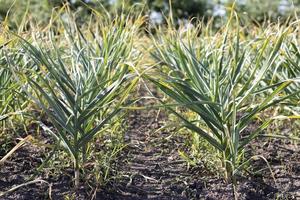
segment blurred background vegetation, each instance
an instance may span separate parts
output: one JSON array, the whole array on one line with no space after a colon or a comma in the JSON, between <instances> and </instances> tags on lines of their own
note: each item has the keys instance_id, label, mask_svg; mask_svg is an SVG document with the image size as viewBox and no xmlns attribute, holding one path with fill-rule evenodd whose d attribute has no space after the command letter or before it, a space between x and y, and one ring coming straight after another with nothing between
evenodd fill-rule
<instances>
[{"instance_id":1,"label":"blurred background vegetation","mask_svg":"<svg viewBox=\"0 0 300 200\"><path fill-rule=\"evenodd\" d=\"M206 19L213 17L221 20L226 18L229 13L228 7L231 7L235 0L0 0L0 20L3 21L7 15L8 16L9 22L12 27L17 27L25 15L29 15L31 19L39 23L47 23L51 15L53 8L60 8L64 3L68 2L72 10L79 12L83 20L88 18L91 8L99 10L104 8L109 11L119 11L121 10L129 12L133 9L144 12L144 14L148 14L151 23L164 23L164 16L169 16L170 6L170 1L172 6L173 16L178 22L194 17L202 17ZM299 16L300 4L300 0L236 0L236 9L239 11L241 19L246 19L252 22L261 23L267 20L274 22L280 20L284 22L291 17L295 17Z\"/></svg>"}]
</instances>

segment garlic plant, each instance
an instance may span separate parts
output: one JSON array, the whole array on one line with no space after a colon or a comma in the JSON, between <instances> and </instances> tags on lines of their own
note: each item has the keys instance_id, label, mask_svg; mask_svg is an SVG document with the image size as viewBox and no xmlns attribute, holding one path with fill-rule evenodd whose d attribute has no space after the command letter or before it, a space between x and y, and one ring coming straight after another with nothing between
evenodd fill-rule
<instances>
[{"instance_id":1,"label":"garlic plant","mask_svg":"<svg viewBox=\"0 0 300 200\"><path fill-rule=\"evenodd\" d=\"M110 20L102 19L93 19L93 25L86 30L80 30L75 22L66 24L63 22L62 30L49 31L49 35L45 36L51 43L43 43L43 33L39 33L32 41L19 38L22 49L19 51L23 56L23 61L18 63L10 59L10 66L16 77L26 77L28 82L24 87L28 94L34 101L48 116L56 130L50 132L58 140L67 152L71 155L74 162L75 180L75 186L78 187L80 179L80 170L86 159L90 142L96 135L109 128L122 110L121 107L128 104L127 97L137 82L138 78L134 73L133 68L138 55L134 52L133 41L133 37L137 35L138 26L140 25L140 19L133 21L122 15L117 17L112 24ZM58 42L63 43L62 48ZM56 39L62 36L63 34L64 38Z\"/></svg>"}]
</instances>

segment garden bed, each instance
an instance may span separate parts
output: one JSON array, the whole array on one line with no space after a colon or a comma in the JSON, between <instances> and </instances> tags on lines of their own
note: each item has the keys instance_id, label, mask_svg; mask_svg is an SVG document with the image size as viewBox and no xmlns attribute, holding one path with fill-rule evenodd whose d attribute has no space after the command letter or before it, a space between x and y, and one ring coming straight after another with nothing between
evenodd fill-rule
<instances>
[{"instance_id":1,"label":"garden bed","mask_svg":"<svg viewBox=\"0 0 300 200\"><path fill-rule=\"evenodd\" d=\"M174 199L233 199L232 184L226 184L222 178L215 175L203 166L193 167L188 168L185 160L179 155L178 150L186 149L185 136L164 130L158 131L168 119L164 110L152 110L142 110L130 111L127 122L128 126L125 136L126 148L118 157L113 166L113 179L101 188L91 188L83 182L75 192L72 181L73 173L72 168L66 168L56 176L50 176L44 171L39 177L49 183L35 183L20 188L6 195L1 199L49 199L49 195L54 199L63 199L67 197L78 199ZM252 155L262 155L268 160L276 179L276 185L265 161L259 160L253 162L253 168L265 170L248 178L238 177L238 189L239 199L300 199L300 159L299 148L290 141L274 139L259 138L250 144L247 148ZM25 183L28 178L32 176L36 169L42 162L44 149L32 144L27 144L15 152L12 157L0 168L0 191L6 191L15 186ZM140 105L149 105L155 103L151 100L143 100ZM42 143L50 143L45 135Z\"/></svg>"}]
</instances>

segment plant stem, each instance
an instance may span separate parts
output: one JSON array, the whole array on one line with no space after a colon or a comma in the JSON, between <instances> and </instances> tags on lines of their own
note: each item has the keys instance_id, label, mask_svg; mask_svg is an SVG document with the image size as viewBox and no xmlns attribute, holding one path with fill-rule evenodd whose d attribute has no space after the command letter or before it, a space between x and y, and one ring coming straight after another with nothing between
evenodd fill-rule
<instances>
[{"instance_id":1,"label":"plant stem","mask_svg":"<svg viewBox=\"0 0 300 200\"><path fill-rule=\"evenodd\" d=\"M236 189L236 185L237 187L236 181L233 181L232 183L233 191L233 195L235 200L238 200L238 195ZM235 178L234 177L234 179L235 179Z\"/></svg>"},{"instance_id":2,"label":"plant stem","mask_svg":"<svg viewBox=\"0 0 300 200\"><path fill-rule=\"evenodd\" d=\"M78 161L76 158L74 161L74 168L75 172L74 170L75 175L74 173L75 177L75 188L78 188L79 187L80 177L79 166Z\"/></svg>"},{"instance_id":3,"label":"plant stem","mask_svg":"<svg viewBox=\"0 0 300 200\"><path fill-rule=\"evenodd\" d=\"M231 176L233 189L233 195L235 200L238 200L238 194L236 189L237 185L236 174L235 176L232 172Z\"/></svg>"},{"instance_id":4,"label":"plant stem","mask_svg":"<svg viewBox=\"0 0 300 200\"><path fill-rule=\"evenodd\" d=\"M223 154L223 156L222 165L224 166L222 166L224 170L224 176L226 183L228 183L230 178L229 175L230 177L230 173L228 171L228 166L226 165L228 165L226 161L226 155L225 151L221 153Z\"/></svg>"}]
</instances>

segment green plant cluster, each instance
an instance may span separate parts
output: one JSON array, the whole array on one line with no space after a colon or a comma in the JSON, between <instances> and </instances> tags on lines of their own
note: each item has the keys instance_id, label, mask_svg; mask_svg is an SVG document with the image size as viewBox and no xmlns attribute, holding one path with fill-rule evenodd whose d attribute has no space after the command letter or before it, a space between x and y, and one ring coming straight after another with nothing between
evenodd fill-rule
<instances>
[{"instance_id":1,"label":"green plant cluster","mask_svg":"<svg viewBox=\"0 0 300 200\"><path fill-rule=\"evenodd\" d=\"M16 119L26 113L28 118L33 117L29 114L34 108L45 113L48 123L37 119L39 126L54 139L54 152L58 146L73 163L75 188L79 186L84 174L87 161L95 151L96 139L104 135L108 137L112 133L121 131L114 124L120 124L128 109L152 109L163 107L180 121L182 126L194 134L192 144L194 153L203 144L208 145L220 164L218 168L222 171L224 179L235 187L238 179L252 160L257 158L266 159L258 155L247 157L245 153L248 144L261 136L275 137L299 141L299 136L283 135L266 132L267 127L276 120L299 120L300 78L300 63L299 34L299 20L286 24L269 24L262 27L244 27L240 22L239 17L233 8L227 22L218 30L214 30L213 21L206 23L199 21L178 28L170 16L167 22L167 26L156 26L156 34L146 36L143 26L146 18L142 15L135 15L100 13L94 9L89 21L83 24L77 22L78 13L73 13L68 6L55 10L49 19L50 23L46 26L35 25L31 20L22 19L18 32L4 25L0 36L2 40L0 44L0 124L10 120L11 124L18 123ZM137 101L131 94L141 82L150 82L156 86L155 89L165 94L167 98L154 97L160 105L136 107L132 104ZM254 121L260 124L249 132L246 131ZM120 151L112 145L109 150L115 154ZM265 112L271 112L273 116L265 116ZM102 159L112 159L104 154ZM103 176L108 176L107 171Z\"/></svg>"}]
</instances>

